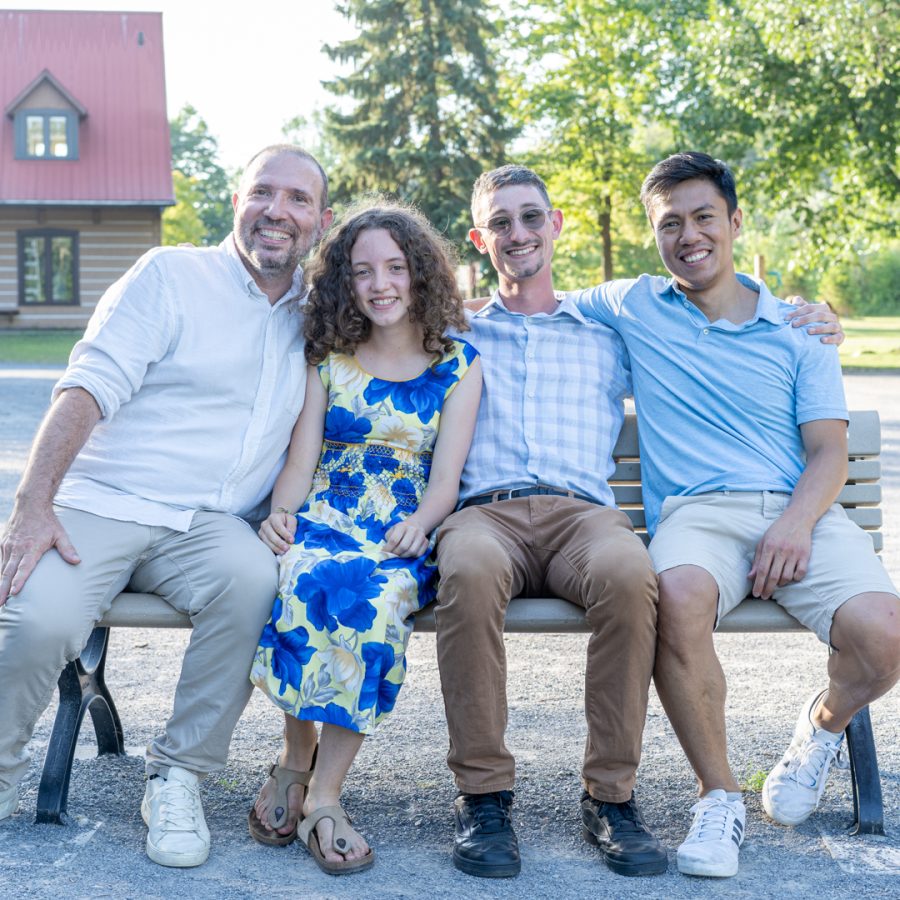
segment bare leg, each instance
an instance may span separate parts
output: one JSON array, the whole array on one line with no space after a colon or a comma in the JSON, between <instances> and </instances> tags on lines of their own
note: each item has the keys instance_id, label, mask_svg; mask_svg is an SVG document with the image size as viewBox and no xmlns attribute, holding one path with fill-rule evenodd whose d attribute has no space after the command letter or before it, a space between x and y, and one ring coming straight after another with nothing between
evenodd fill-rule
<instances>
[{"instance_id":1,"label":"bare leg","mask_svg":"<svg viewBox=\"0 0 900 900\"><path fill-rule=\"evenodd\" d=\"M834 733L842 732L856 712L891 689L900 677L900 598L886 593L866 593L857 595L840 607L835 615L831 631L831 643L834 650L828 661L829 681L828 691L813 712L812 721L815 726Z\"/></svg>"},{"instance_id":2,"label":"bare leg","mask_svg":"<svg viewBox=\"0 0 900 900\"><path fill-rule=\"evenodd\" d=\"M286 713L284 734L285 738L284 747L279 757L279 766L303 772L309 771L317 741L317 733L314 723L300 720ZM260 791L255 806L257 816L265 826L271 828L269 816L275 806L275 792L276 786L274 781L270 776ZM288 787L289 817L287 823L279 829L279 833L286 834L292 832L301 812L304 788L302 784L295 784ZM273 814L272 820L279 818Z\"/></svg>"},{"instance_id":3,"label":"bare leg","mask_svg":"<svg viewBox=\"0 0 900 900\"><path fill-rule=\"evenodd\" d=\"M728 765L725 720L726 681L715 651L713 636L718 596L717 584L709 573L698 566L680 566L662 572L659 577L658 637L654 677L657 693L698 780L701 797L716 788L736 793L740 789Z\"/></svg>"},{"instance_id":4,"label":"bare leg","mask_svg":"<svg viewBox=\"0 0 900 900\"><path fill-rule=\"evenodd\" d=\"M347 774L363 742L365 735L331 724L323 724L316 766L303 806L303 815L308 816L320 808L339 804L342 787ZM320 847L326 859L334 861L363 858L369 851L369 846L363 837L354 831L350 847L346 852L338 853L332 845L333 823L328 819L322 819L315 827Z\"/></svg>"}]
</instances>

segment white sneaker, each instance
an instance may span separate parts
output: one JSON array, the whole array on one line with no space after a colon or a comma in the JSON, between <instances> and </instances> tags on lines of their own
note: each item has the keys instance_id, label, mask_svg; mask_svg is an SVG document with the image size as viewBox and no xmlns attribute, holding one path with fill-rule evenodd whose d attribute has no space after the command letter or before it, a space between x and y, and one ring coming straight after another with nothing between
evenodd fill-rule
<instances>
[{"instance_id":1,"label":"white sneaker","mask_svg":"<svg viewBox=\"0 0 900 900\"><path fill-rule=\"evenodd\" d=\"M160 776L149 779L141 807L142 816L149 829L146 845L146 852L150 859L159 864L172 867L187 867L198 866L207 860L210 847L210 834L205 821L198 789L199 778L188 770L172 766L166 778Z\"/></svg>"},{"instance_id":2,"label":"white sneaker","mask_svg":"<svg viewBox=\"0 0 900 900\"><path fill-rule=\"evenodd\" d=\"M766 779L762 792L762 804L769 817L782 825L796 825L805 821L816 808L824 791L830 768L837 759L843 744L843 735L837 742L812 725L811 714L823 692L818 692L806 702L800 713L791 743L781 761L775 766Z\"/></svg>"},{"instance_id":3,"label":"white sneaker","mask_svg":"<svg viewBox=\"0 0 900 900\"><path fill-rule=\"evenodd\" d=\"M18 801L17 788L13 787L0 791L0 821L12 815L16 810Z\"/></svg>"},{"instance_id":4,"label":"white sneaker","mask_svg":"<svg viewBox=\"0 0 900 900\"><path fill-rule=\"evenodd\" d=\"M737 874L739 851L744 835L746 812L743 800L729 800L726 791L718 789L711 791L691 808L694 818L686 839L677 849L677 868L683 874L712 877L729 877Z\"/></svg>"}]
</instances>

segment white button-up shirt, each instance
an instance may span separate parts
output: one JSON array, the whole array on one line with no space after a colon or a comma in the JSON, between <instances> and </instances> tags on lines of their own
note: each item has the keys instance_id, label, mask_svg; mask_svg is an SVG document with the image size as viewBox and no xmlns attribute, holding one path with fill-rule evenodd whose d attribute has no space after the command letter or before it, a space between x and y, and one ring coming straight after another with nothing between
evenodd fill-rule
<instances>
[{"instance_id":1,"label":"white button-up shirt","mask_svg":"<svg viewBox=\"0 0 900 900\"><path fill-rule=\"evenodd\" d=\"M615 500L607 481L614 468L611 453L624 418L623 398L631 391L630 369L623 342L612 329L586 319L574 304L574 295L557 294L558 307L550 314L525 315L508 310L496 292L491 302L468 320L472 330L464 336L482 353L483 390L473 442L462 474L461 501L480 494L543 484L574 491L612 507Z\"/></svg>"},{"instance_id":2,"label":"white button-up shirt","mask_svg":"<svg viewBox=\"0 0 900 900\"><path fill-rule=\"evenodd\" d=\"M74 346L66 372L54 388L54 397L65 388L82 387L94 397L103 415L62 482L56 498L58 504L115 519L188 531L195 510L214 510L254 519L268 511L261 508L283 463L290 436L305 396L306 368L303 349L301 301L305 291L299 268L289 291L272 305L241 261L231 235L216 248L160 248L147 253L105 293L92 316L83 339Z\"/></svg>"}]
</instances>

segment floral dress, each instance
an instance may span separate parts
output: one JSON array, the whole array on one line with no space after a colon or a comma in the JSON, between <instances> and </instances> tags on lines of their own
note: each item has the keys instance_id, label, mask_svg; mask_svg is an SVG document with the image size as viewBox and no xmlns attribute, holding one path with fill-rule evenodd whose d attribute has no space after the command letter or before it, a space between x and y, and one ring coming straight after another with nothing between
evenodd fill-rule
<instances>
[{"instance_id":1,"label":"floral dress","mask_svg":"<svg viewBox=\"0 0 900 900\"><path fill-rule=\"evenodd\" d=\"M250 677L280 708L302 720L324 721L368 735L393 707L406 671L405 651L413 625L412 614L433 599L436 570L429 552L418 558L401 558L382 550L387 529L416 510L427 484L443 403L478 355L473 346L457 339L451 352L414 379L400 383L378 379L362 369L354 357L333 352L317 369L328 394L323 447L309 497L296 515L298 523L293 546L280 558L279 592L259 642Z\"/></svg>"}]
</instances>

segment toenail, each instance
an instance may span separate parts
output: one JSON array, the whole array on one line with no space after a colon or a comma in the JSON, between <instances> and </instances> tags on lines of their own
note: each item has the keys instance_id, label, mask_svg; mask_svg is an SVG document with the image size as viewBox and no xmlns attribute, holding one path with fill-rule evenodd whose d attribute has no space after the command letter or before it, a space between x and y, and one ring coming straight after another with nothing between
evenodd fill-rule
<instances>
[{"instance_id":1,"label":"toenail","mask_svg":"<svg viewBox=\"0 0 900 900\"><path fill-rule=\"evenodd\" d=\"M281 817L284 813L284 808L282 807L277 807L274 811L276 818L281 818Z\"/></svg>"},{"instance_id":2,"label":"toenail","mask_svg":"<svg viewBox=\"0 0 900 900\"><path fill-rule=\"evenodd\" d=\"M347 847L347 842L343 839L339 839L336 841L336 845L342 850L343 850Z\"/></svg>"}]
</instances>

